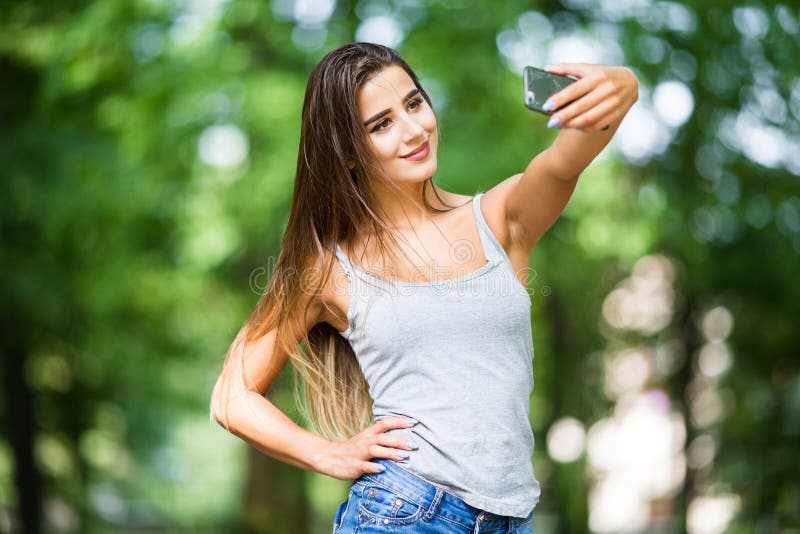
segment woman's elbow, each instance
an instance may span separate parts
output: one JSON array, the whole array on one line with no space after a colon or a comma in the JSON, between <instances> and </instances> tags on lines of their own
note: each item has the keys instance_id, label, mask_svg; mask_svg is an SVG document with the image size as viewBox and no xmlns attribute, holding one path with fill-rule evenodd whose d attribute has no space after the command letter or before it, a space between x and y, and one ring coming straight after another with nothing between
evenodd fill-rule
<instances>
[{"instance_id":1,"label":"woman's elbow","mask_svg":"<svg viewBox=\"0 0 800 534\"><path fill-rule=\"evenodd\" d=\"M228 398L223 392L222 381L222 377L219 378L212 392L210 402L210 419L215 422L227 431L230 431L230 420L228 406Z\"/></svg>"}]
</instances>

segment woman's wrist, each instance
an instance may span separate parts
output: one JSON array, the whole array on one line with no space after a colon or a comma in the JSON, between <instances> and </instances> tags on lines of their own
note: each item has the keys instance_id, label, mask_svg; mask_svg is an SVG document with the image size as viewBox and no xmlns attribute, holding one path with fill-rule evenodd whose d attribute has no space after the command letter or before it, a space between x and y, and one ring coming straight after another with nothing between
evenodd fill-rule
<instances>
[{"instance_id":1,"label":"woman's wrist","mask_svg":"<svg viewBox=\"0 0 800 534\"><path fill-rule=\"evenodd\" d=\"M312 470L321 474L326 474L329 472L328 465L329 459L331 455L331 450L335 443L319 436L321 440L315 448L310 460Z\"/></svg>"}]
</instances>

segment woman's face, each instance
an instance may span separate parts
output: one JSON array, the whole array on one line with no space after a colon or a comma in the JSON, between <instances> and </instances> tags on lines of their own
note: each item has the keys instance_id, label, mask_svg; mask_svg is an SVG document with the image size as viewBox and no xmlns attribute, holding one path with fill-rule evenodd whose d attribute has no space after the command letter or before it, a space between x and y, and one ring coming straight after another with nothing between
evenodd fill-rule
<instances>
[{"instance_id":1,"label":"woman's face","mask_svg":"<svg viewBox=\"0 0 800 534\"><path fill-rule=\"evenodd\" d=\"M434 175L437 167L437 123L433 112L406 72L399 66L391 65L378 72L363 85L358 94L359 111L375 156L391 180L400 185L404 183L421 182Z\"/></svg>"}]
</instances>

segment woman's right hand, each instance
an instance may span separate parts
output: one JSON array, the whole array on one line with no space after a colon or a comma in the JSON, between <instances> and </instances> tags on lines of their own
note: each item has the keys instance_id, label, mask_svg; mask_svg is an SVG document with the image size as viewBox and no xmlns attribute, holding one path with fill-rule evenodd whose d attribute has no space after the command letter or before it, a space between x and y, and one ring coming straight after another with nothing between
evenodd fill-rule
<instances>
[{"instance_id":1,"label":"woman's right hand","mask_svg":"<svg viewBox=\"0 0 800 534\"><path fill-rule=\"evenodd\" d=\"M366 428L345 442L330 441L328 446L319 459L317 472L342 480L355 480L365 473L378 473L382 471L380 464L368 461L373 458L385 458L397 460L406 459L398 455L397 449L408 451L415 450L407 445L413 442L407 437L384 433L395 428L412 428L416 423L405 417L387 417Z\"/></svg>"}]
</instances>

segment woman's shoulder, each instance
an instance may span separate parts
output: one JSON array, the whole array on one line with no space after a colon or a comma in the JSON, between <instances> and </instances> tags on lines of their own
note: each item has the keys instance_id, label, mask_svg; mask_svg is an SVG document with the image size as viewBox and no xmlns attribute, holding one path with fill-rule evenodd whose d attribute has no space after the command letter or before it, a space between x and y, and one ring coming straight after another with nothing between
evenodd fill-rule
<instances>
[{"instance_id":1,"label":"woman's shoulder","mask_svg":"<svg viewBox=\"0 0 800 534\"><path fill-rule=\"evenodd\" d=\"M518 173L503 180L484 192L480 200L480 207L483 218L505 250L508 252L513 248L512 238L506 215L506 209L508 198L512 194L516 184L522 176L522 173Z\"/></svg>"}]
</instances>

